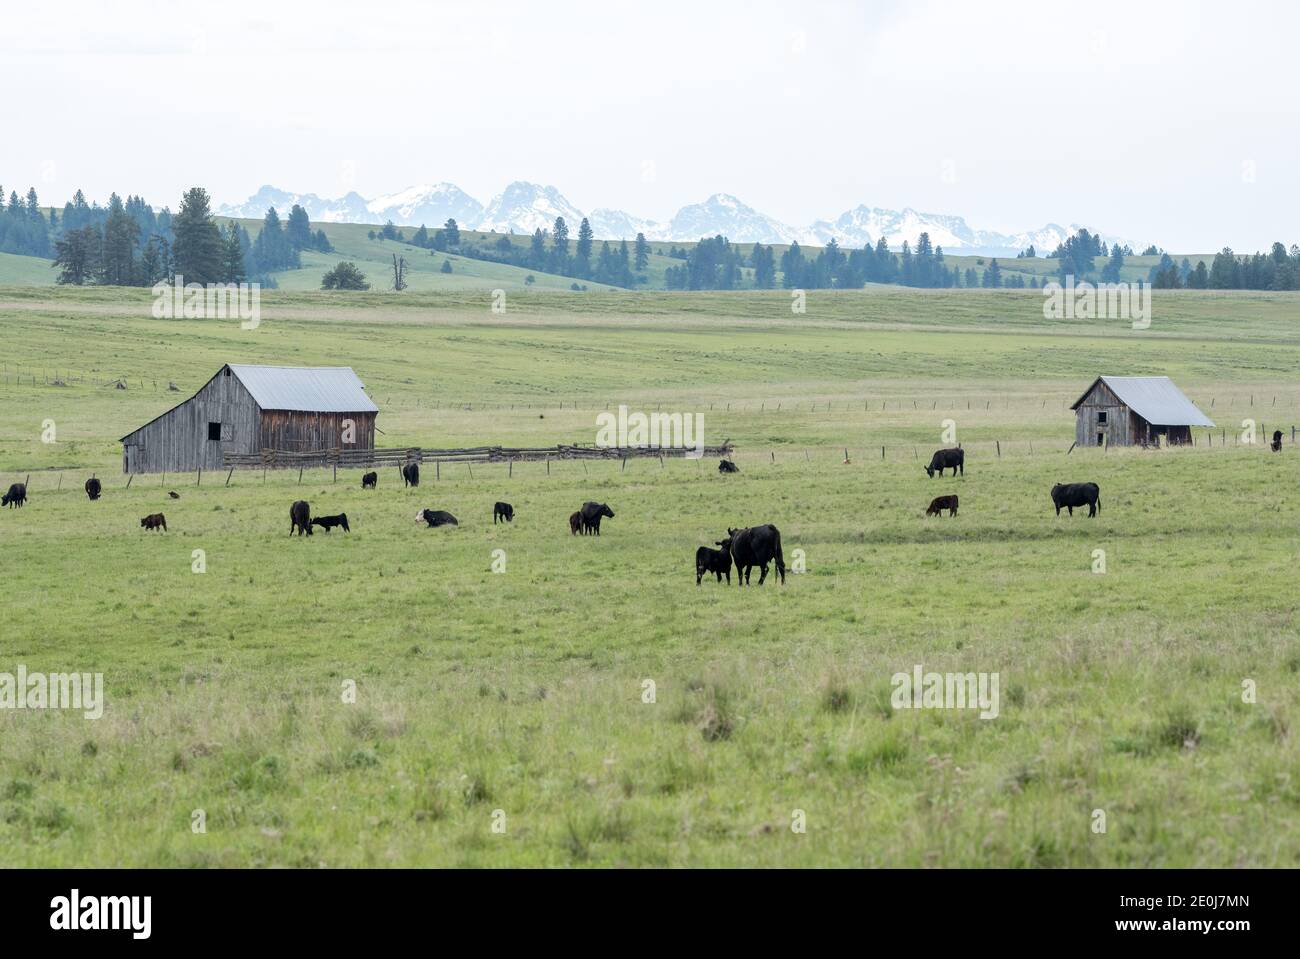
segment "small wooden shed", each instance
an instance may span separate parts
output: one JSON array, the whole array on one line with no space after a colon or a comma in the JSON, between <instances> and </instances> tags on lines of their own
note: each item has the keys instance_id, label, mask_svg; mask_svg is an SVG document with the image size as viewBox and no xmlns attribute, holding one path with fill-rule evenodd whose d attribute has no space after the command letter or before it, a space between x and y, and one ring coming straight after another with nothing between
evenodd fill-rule
<instances>
[{"instance_id":1,"label":"small wooden shed","mask_svg":"<svg viewBox=\"0 0 1300 959\"><path fill-rule=\"evenodd\" d=\"M179 472L220 469L226 453L256 453L272 449L298 452L337 449L373 449L377 407L367 395L361 382L351 367L300 368L225 364L196 394L123 438L123 473Z\"/></svg>"},{"instance_id":2,"label":"small wooden shed","mask_svg":"<svg viewBox=\"0 0 1300 959\"><path fill-rule=\"evenodd\" d=\"M1166 376L1140 377L1099 376L1071 408L1076 412L1076 442L1079 446L1134 445L1159 445L1161 435L1167 444L1191 443L1191 428L1195 426L1214 427L1213 423Z\"/></svg>"}]
</instances>

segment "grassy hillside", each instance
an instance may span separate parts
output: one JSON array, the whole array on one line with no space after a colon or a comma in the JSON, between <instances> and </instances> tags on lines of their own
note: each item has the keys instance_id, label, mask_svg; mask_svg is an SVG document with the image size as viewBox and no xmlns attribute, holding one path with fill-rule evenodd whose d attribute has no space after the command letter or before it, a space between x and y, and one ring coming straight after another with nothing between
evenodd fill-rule
<instances>
[{"instance_id":1,"label":"grassy hillside","mask_svg":"<svg viewBox=\"0 0 1300 959\"><path fill-rule=\"evenodd\" d=\"M57 270L53 268L52 262L41 258L4 253L0 253L0 286L54 286L57 278Z\"/></svg>"},{"instance_id":2,"label":"grassy hillside","mask_svg":"<svg viewBox=\"0 0 1300 959\"><path fill-rule=\"evenodd\" d=\"M506 315L491 314L485 293L267 294L262 325L150 319L148 291L0 289L0 487L31 474L31 502L0 514L7 578L5 669L103 672L108 706L98 721L67 711L0 710L0 865L927 865L1300 866L1299 633L1295 595L1295 446L1277 455L1230 441L1248 415L1281 426L1300 422L1294 371L1300 364L1299 296L1157 293L1152 327L1046 322L1033 292L928 293L895 289L811 296L807 315L791 316L787 294L510 293ZM606 404L702 413L707 441L734 440L742 473L726 478L699 461L449 467L407 491L385 470L377 491L362 493L356 473L290 473L137 477L126 489L116 438L193 392L222 362L351 363L379 404L382 446L590 442ZM1231 437L1183 450L1073 451L1069 402L1099 373L1169 372ZM693 581L692 554L736 524L778 524L787 563L807 571L748 590ZM925 670L1000 674L1000 714L896 708L891 678L920 664ZM919 467L950 418L968 455L965 477L929 480ZM286 539L288 504L301 497L318 513L348 512L353 531ZM1054 481L1098 481L1102 514L1056 518L1047 495ZM615 509L598 539L570 536L566 515L589 498ZM417 507L450 509L462 525L433 531L410 522ZM960 494L958 517L926 520L924 506L939 493ZM490 505L501 498L516 505L515 524L493 527ZM105 481L105 498L89 504L80 485L93 470ZM163 510L169 532L145 534L138 517Z\"/></svg>"}]
</instances>

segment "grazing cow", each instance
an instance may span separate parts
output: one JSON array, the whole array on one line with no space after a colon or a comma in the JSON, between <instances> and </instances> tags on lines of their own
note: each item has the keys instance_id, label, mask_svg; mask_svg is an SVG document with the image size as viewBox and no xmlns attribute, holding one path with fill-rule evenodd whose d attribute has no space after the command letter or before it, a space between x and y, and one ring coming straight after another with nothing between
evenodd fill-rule
<instances>
[{"instance_id":1,"label":"grazing cow","mask_svg":"<svg viewBox=\"0 0 1300 959\"><path fill-rule=\"evenodd\" d=\"M573 535L577 535L580 531L582 524L582 519L581 512L578 511L571 514L569 518L569 523L572 536Z\"/></svg>"},{"instance_id":2,"label":"grazing cow","mask_svg":"<svg viewBox=\"0 0 1300 959\"><path fill-rule=\"evenodd\" d=\"M140 525L147 530L157 530L166 531L167 529L164 513L156 513L146 516L140 520Z\"/></svg>"},{"instance_id":3,"label":"grazing cow","mask_svg":"<svg viewBox=\"0 0 1300 959\"><path fill-rule=\"evenodd\" d=\"M175 491L169 491L169 497L173 499L180 499L180 494Z\"/></svg>"},{"instance_id":4,"label":"grazing cow","mask_svg":"<svg viewBox=\"0 0 1300 959\"><path fill-rule=\"evenodd\" d=\"M951 468L955 477L959 471L964 477L964 451L960 448L937 450L933 455L929 465L925 467L927 473L932 479L937 469L942 478L945 469Z\"/></svg>"},{"instance_id":5,"label":"grazing cow","mask_svg":"<svg viewBox=\"0 0 1300 959\"><path fill-rule=\"evenodd\" d=\"M101 482L96 478L92 477L85 482L85 490L90 500L94 501L99 499L102 491Z\"/></svg>"},{"instance_id":6,"label":"grazing cow","mask_svg":"<svg viewBox=\"0 0 1300 959\"><path fill-rule=\"evenodd\" d=\"M290 510L291 522L290 536L297 530L299 537L305 532L308 536L312 536L312 525L310 519L310 511L309 504L305 501L300 500L293 503Z\"/></svg>"},{"instance_id":7,"label":"grazing cow","mask_svg":"<svg viewBox=\"0 0 1300 959\"><path fill-rule=\"evenodd\" d=\"M362 480L362 489L376 489L378 476L377 472L371 472L363 474Z\"/></svg>"},{"instance_id":8,"label":"grazing cow","mask_svg":"<svg viewBox=\"0 0 1300 959\"><path fill-rule=\"evenodd\" d=\"M339 526L343 528L345 532L351 532L345 512L334 516L313 517L311 521L312 526L320 526L327 532L331 531L334 527Z\"/></svg>"},{"instance_id":9,"label":"grazing cow","mask_svg":"<svg viewBox=\"0 0 1300 959\"><path fill-rule=\"evenodd\" d=\"M445 525L458 525L458 520L447 511L424 509L416 513L415 522L426 522L429 528L439 527Z\"/></svg>"},{"instance_id":10,"label":"grazing cow","mask_svg":"<svg viewBox=\"0 0 1300 959\"><path fill-rule=\"evenodd\" d=\"M401 469L404 482L404 486L419 487L419 463L412 462L404 465Z\"/></svg>"},{"instance_id":11,"label":"grazing cow","mask_svg":"<svg viewBox=\"0 0 1300 959\"><path fill-rule=\"evenodd\" d=\"M27 497L27 491L25 483L14 483L9 488L7 493L0 497L0 505L8 506L12 508L20 507L24 504Z\"/></svg>"},{"instance_id":12,"label":"grazing cow","mask_svg":"<svg viewBox=\"0 0 1300 959\"><path fill-rule=\"evenodd\" d=\"M739 473L739 468L735 463L727 459L723 459L719 462L718 471L721 473Z\"/></svg>"},{"instance_id":13,"label":"grazing cow","mask_svg":"<svg viewBox=\"0 0 1300 959\"><path fill-rule=\"evenodd\" d=\"M601 517L614 518L615 514L606 504L589 501L584 503L580 511L584 534L600 536Z\"/></svg>"},{"instance_id":14,"label":"grazing cow","mask_svg":"<svg viewBox=\"0 0 1300 959\"><path fill-rule=\"evenodd\" d=\"M1282 444L1282 433L1280 430L1276 430L1273 434L1271 446L1272 451L1277 452L1281 450Z\"/></svg>"},{"instance_id":15,"label":"grazing cow","mask_svg":"<svg viewBox=\"0 0 1300 959\"><path fill-rule=\"evenodd\" d=\"M958 509L958 495L949 495L937 497L933 499L926 512L927 517L932 515L937 516L941 515L943 510L949 510L949 516L956 516Z\"/></svg>"},{"instance_id":16,"label":"grazing cow","mask_svg":"<svg viewBox=\"0 0 1300 959\"><path fill-rule=\"evenodd\" d=\"M737 570L738 585L748 585L752 567L757 564L761 570L759 586L763 584L768 573L768 564L774 560L781 583L785 582L785 569L779 531L775 526L768 524L750 528L728 530L729 549Z\"/></svg>"},{"instance_id":17,"label":"grazing cow","mask_svg":"<svg viewBox=\"0 0 1300 959\"><path fill-rule=\"evenodd\" d=\"M498 518L505 522L513 522L514 510L511 504L503 502L498 502L494 504L494 525L498 523Z\"/></svg>"},{"instance_id":18,"label":"grazing cow","mask_svg":"<svg viewBox=\"0 0 1300 959\"><path fill-rule=\"evenodd\" d=\"M725 574L729 585L732 565L732 558L729 550L730 540L723 540L716 543L723 549L712 549L708 547L702 546L697 549L695 562L698 587L704 574L711 573L715 574L717 582L721 582Z\"/></svg>"},{"instance_id":19,"label":"grazing cow","mask_svg":"<svg viewBox=\"0 0 1300 959\"><path fill-rule=\"evenodd\" d=\"M1092 483L1058 484L1054 485L1051 491L1051 495L1058 517L1062 507L1066 507L1070 516L1074 507L1089 506L1088 517L1095 517L1100 509L1098 484Z\"/></svg>"}]
</instances>

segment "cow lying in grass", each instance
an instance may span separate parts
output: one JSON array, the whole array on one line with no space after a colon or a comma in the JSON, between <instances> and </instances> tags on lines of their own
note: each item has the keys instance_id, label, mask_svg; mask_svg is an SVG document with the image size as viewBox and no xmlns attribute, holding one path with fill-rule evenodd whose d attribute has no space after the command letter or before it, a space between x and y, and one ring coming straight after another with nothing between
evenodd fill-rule
<instances>
[{"instance_id":1,"label":"cow lying in grass","mask_svg":"<svg viewBox=\"0 0 1300 959\"><path fill-rule=\"evenodd\" d=\"M716 581L720 583L724 575L729 585L732 565L732 558L729 550L730 540L723 540L716 543L723 549L714 549L702 546L697 549L695 561L698 587L704 574L715 573Z\"/></svg>"},{"instance_id":2,"label":"cow lying in grass","mask_svg":"<svg viewBox=\"0 0 1300 959\"><path fill-rule=\"evenodd\" d=\"M447 511L424 509L416 513L415 522L425 522L431 528L447 525L458 525L457 519Z\"/></svg>"},{"instance_id":3,"label":"cow lying in grass","mask_svg":"<svg viewBox=\"0 0 1300 959\"><path fill-rule=\"evenodd\" d=\"M313 517L311 521L311 527L319 526L327 532L331 531L335 527L342 527L345 532L351 532L345 512L334 516Z\"/></svg>"},{"instance_id":4,"label":"cow lying in grass","mask_svg":"<svg viewBox=\"0 0 1300 959\"><path fill-rule=\"evenodd\" d=\"M24 483L14 483L9 488L7 493L0 497L0 505L7 506L11 508L21 507L24 504L27 497L27 490Z\"/></svg>"},{"instance_id":5,"label":"cow lying in grass","mask_svg":"<svg viewBox=\"0 0 1300 959\"><path fill-rule=\"evenodd\" d=\"M102 491L101 482L96 478L92 477L85 482L85 490L90 500L94 501L99 499Z\"/></svg>"},{"instance_id":6,"label":"cow lying in grass","mask_svg":"<svg viewBox=\"0 0 1300 959\"><path fill-rule=\"evenodd\" d=\"M719 461L718 471L721 473L739 473L739 468L735 463L727 459L723 459Z\"/></svg>"},{"instance_id":7,"label":"cow lying in grass","mask_svg":"<svg viewBox=\"0 0 1300 959\"><path fill-rule=\"evenodd\" d=\"M926 512L927 517L932 515L936 516L941 515L942 511L948 509L950 517L956 515L958 510L958 495L949 495L937 497L933 499Z\"/></svg>"},{"instance_id":8,"label":"cow lying in grass","mask_svg":"<svg viewBox=\"0 0 1300 959\"><path fill-rule=\"evenodd\" d=\"M363 474L362 481L362 489L373 489L377 488L378 473L373 471Z\"/></svg>"},{"instance_id":9,"label":"cow lying in grass","mask_svg":"<svg viewBox=\"0 0 1300 959\"><path fill-rule=\"evenodd\" d=\"M167 529L164 513L156 513L145 517L140 520L140 525L147 530L157 530L166 531Z\"/></svg>"},{"instance_id":10,"label":"cow lying in grass","mask_svg":"<svg viewBox=\"0 0 1300 959\"><path fill-rule=\"evenodd\" d=\"M297 530L299 537L305 532L308 536L312 536L312 529L309 504L305 501L300 500L293 503L290 510L291 522L290 536Z\"/></svg>"},{"instance_id":11,"label":"cow lying in grass","mask_svg":"<svg viewBox=\"0 0 1300 959\"><path fill-rule=\"evenodd\" d=\"M514 510L511 504L503 502L497 502L494 506L494 525L496 525L499 519L504 522L513 522Z\"/></svg>"}]
</instances>

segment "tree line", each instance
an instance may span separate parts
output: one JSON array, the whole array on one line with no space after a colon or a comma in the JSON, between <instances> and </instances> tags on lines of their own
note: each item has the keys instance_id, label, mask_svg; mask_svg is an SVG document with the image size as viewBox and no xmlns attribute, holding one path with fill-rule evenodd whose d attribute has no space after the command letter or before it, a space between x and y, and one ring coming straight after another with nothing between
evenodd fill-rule
<instances>
[{"instance_id":1,"label":"tree line","mask_svg":"<svg viewBox=\"0 0 1300 959\"><path fill-rule=\"evenodd\" d=\"M295 204L284 224L274 207L268 210L255 240L233 219L224 228L215 221L207 191L197 186L184 193L179 211L173 215L167 207L157 214L140 197L129 197L124 203L115 192L104 209L87 203L80 190L65 207L54 245L54 264L59 270L59 284L149 286L181 276L189 284L256 282L271 289L276 285L271 272L299 267L302 250L333 251L323 229L313 232L306 210Z\"/></svg>"}]
</instances>

